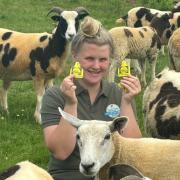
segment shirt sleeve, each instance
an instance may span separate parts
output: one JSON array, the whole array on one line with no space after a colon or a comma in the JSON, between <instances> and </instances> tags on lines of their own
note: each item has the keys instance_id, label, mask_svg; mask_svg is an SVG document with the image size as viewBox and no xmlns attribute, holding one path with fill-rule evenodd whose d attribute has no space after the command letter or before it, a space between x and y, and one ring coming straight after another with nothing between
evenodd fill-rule
<instances>
[{"instance_id":1,"label":"shirt sleeve","mask_svg":"<svg viewBox=\"0 0 180 180\"><path fill-rule=\"evenodd\" d=\"M54 87L47 89L43 97L42 102L41 113L42 127L44 128L48 126L55 125L57 125L59 123L60 119L61 116L59 112L58 107L64 108L64 103L65 103L61 93L59 87Z\"/></svg>"}]
</instances>

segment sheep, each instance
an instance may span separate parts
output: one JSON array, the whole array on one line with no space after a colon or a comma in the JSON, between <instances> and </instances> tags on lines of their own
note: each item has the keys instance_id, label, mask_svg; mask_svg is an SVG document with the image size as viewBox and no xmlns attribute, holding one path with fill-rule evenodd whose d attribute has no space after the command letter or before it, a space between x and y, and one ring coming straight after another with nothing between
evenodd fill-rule
<instances>
[{"instance_id":1,"label":"sheep","mask_svg":"<svg viewBox=\"0 0 180 180\"><path fill-rule=\"evenodd\" d=\"M116 22L121 24L122 22L126 22L126 25L130 27L138 27L147 26L151 26L151 21L152 21L154 17L160 18L165 15L165 17L168 16L172 18L173 14L176 12L180 12L180 5L178 2L173 8L171 11L159 11L159 10L142 7L140 7L132 8L132 9L128 11L128 15L126 15L116 20ZM165 27L164 22L160 23L156 23L156 28L155 28L157 32L161 31L162 32L157 34L161 37L162 37L161 42L163 46L162 47L161 51L164 56L165 54L164 50L164 46L165 44L166 46L169 39L169 36L167 40L166 37L163 35L168 31L169 31L168 27Z\"/></svg>"},{"instance_id":2,"label":"sheep","mask_svg":"<svg viewBox=\"0 0 180 180\"><path fill-rule=\"evenodd\" d=\"M131 166L135 168L143 174L148 177L154 180L175 180L180 179L180 150L180 141L176 140L163 139L151 138L146 137L142 138L127 138L122 136L118 133L124 128L128 120L128 118L124 116L115 118L113 121L87 120L81 120L65 112L59 107L60 115L72 125L77 128L77 143L79 148L80 156L80 163L79 168L80 172L87 176L95 176L99 173L99 180L107 180L109 167L115 164L126 164Z\"/></svg>"},{"instance_id":3,"label":"sheep","mask_svg":"<svg viewBox=\"0 0 180 180\"><path fill-rule=\"evenodd\" d=\"M79 23L85 16L89 15L88 11L84 7L79 7L72 11L64 10L58 7L53 7L48 14L54 12L59 14L51 17L54 21L58 22L58 26L53 34L45 33L23 33L14 31L7 29L0 28L0 79L2 79L3 83L0 93L2 109L8 113L7 95L9 87L10 87L11 81L17 81L32 80L34 85L35 92L37 97L37 101L34 116L37 122L41 123L41 117L40 113L42 97L44 93L45 88L53 85L52 80L61 74L63 70L63 65L69 53L70 42L73 37L76 33L78 29Z\"/></svg>"},{"instance_id":4,"label":"sheep","mask_svg":"<svg viewBox=\"0 0 180 180\"><path fill-rule=\"evenodd\" d=\"M176 3L171 11L172 13L179 12L180 12L180 2L174 2Z\"/></svg>"},{"instance_id":5,"label":"sheep","mask_svg":"<svg viewBox=\"0 0 180 180\"><path fill-rule=\"evenodd\" d=\"M112 166L111 166L109 170L109 180L151 180L147 177L144 177L141 172L140 172L135 168L129 165L125 164L116 164Z\"/></svg>"},{"instance_id":6,"label":"sheep","mask_svg":"<svg viewBox=\"0 0 180 180\"><path fill-rule=\"evenodd\" d=\"M145 59L148 59L150 64L151 64L152 71L151 76L152 74L152 80L155 76L155 72L156 62L159 50L161 49L161 44L157 34L151 27L147 26L143 27L136 28L128 27L116 27L109 30L109 32L112 37L114 45L114 58L112 58L108 78L109 82L113 82L115 77L115 73L118 66L119 61L124 59L127 58L133 59L132 62L133 64L134 59L138 59L142 72L141 81L145 87L146 83L145 70Z\"/></svg>"},{"instance_id":7,"label":"sheep","mask_svg":"<svg viewBox=\"0 0 180 180\"><path fill-rule=\"evenodd\" d=\"M169 40L168 44L168 48L169 58L172 66L174 70L178 71L179 73L180 71L180 28L177 28L179 29L175 30Z\"/></svg>"},{"instance_id":8,"label":"sheep","mask_svg":"<svg viewBox=\"0 0 180 180\"><path fill-rule=\"evenodd\" d=\"M3 180L53 180L53 179L49 173L40 167L34 164L29 161L23 161L11 167L3 172L0 173L0 179Z\"/></svg>"},{"instance_id":9,"label":"sheep","mask_svg":"<svg viewBox=\"0 0 180 180\"><path fill-rule=\"evenodd\" d=\"M133 8L128 11L127 15L125 15L116 20L116 22L122 24L120 23L125 22L127 26L132 27L136 27L149 26L154 16L156 16L161 17L161 16L166 14L170 16L173 16L171 15L177 12L180 12L180 2L175 2L175 4L171 11L162 11L155 9L143 7L137 7Z\"/></svg>"},{"instance_id":10,"label":"sheep","mask_svg":"<svg viewBox=\"0 0 180 180\"><path fill-rule=\"evenodd\" d=\"M176 139L180 139L180 73L173 70L168 70L170 69L166 68L161 72L157 75L157 76L149 85L145 90L144 92L143 99L143 108L145 123L145 129L148 134L154 137L163 138Z\"/></svg>"}]
</instances>

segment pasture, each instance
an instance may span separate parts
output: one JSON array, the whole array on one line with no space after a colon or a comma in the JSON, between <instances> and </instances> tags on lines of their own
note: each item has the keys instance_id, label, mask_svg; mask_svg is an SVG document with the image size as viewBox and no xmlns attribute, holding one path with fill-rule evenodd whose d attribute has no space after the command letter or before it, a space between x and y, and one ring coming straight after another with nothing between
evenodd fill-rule
<instances>
[{"instance_id":1,"label":"pasture","mask_svg":"<svg viewBox=\"0 0 180 180\"><path fill-rule=\"evenodd\" d=\"M117 26L116 19L125 14L131 8L135 6L144 6L164 10L170 10L172 6L172 1L160 0L158 4L155 0L151 0L148 4L145 0L97 0L35 0L0 0L0 27L23 32L50 32L54 27L53 23L49 16L47 16L48 11L54 6L70 9L80 6L84 6L90 13L94 17L101 21L104 26L108 29ZM40 166L46 168L49 157L49 153L46 148L43 141L43 136L41 126L35 122L34 115L33 117L36 101L35 96L31 81L26 82L13 82L10 89L8 96L9 109L10 113L7 117L1 110L0 113L0 171L20 161L27 160L27 159ZM144 131L143 126L142 99L143 92L136 98L138 122L142 131ZM158 58L156 73L160 72L163 68L169 64L168 60L167 49L165 56L160 55ZM71 62L71 58L70 56L66 63L65 69L62 75L55 80L55 84L59 84L63 78L69 73ZM147 74L148 78L149 81L150 74Z\"/></svg>"}]
</instances>

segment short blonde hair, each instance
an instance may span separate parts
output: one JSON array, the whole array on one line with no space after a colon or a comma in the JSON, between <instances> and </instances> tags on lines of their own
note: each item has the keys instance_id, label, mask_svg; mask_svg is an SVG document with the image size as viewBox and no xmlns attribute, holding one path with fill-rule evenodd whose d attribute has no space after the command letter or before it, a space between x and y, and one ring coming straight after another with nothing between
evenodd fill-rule
<instances>
[{"instance_id":1,"label":"short blonde hair","mask_svg":"<svg viewBox=\"0 0 180 180\"><path fill-rule=\"evenodd\" d=\"M87 18L86 16L81 24L80 29L80 30L73 39L71 46L71 51L75 54L77 54L80 50L83 44L86 43L95 44L100 46L105 45L109 45L110 51L110 56L114 55L113 54L113 41L111 37L111 36L108 31L103 28L101 23L97 20L89 16L87 16Z\"/></svg>"}]
</instances>

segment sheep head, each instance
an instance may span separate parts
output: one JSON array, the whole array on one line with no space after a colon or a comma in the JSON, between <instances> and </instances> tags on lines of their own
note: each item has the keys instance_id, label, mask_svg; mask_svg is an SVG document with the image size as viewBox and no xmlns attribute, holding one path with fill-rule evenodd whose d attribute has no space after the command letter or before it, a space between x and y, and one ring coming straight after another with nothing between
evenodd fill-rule
<instances>
[{"instance_id":1,"label":"sheep head","mask_svg":"<svg viewBox=\"0 0 180 180\"><path fill-rule=\"evenodd\" d=\"M79 148L81 161L79 166L80 172L87 176L94 176L99 172L100 168L110 161L115 151L114 146L111 135L113 132L121 130L125 125L127 122L127 117L120 117L116 118L112 121L106 122L107 121L93 120L81 120L65 112L60 108L59 109L59 110L63 118L67 120L72 125L77 128L77 141Z\"/></svg>"},{"instance_id":2,"label":"sheep head","mask_svg":"<svg viewBox=\"0 0 180 180\"><path fill-rule=\"evenodd\" d=\"M48 16L51 13L57 13L57 15L52 16L51 19L57 23L57 27L53 30L53 34L58 33L62 36L68 40L72 40L72 39L76 34L78 30L80 21L81 20L85 17L89 15L89 13L85 8L81 7L79 7L74 10L69 11L67 10L63 10L62 8L58 7L54 7L48 12Z\"/></svg>"}]
</instances>

